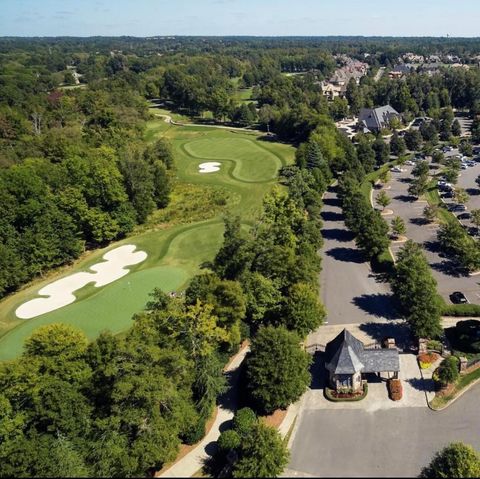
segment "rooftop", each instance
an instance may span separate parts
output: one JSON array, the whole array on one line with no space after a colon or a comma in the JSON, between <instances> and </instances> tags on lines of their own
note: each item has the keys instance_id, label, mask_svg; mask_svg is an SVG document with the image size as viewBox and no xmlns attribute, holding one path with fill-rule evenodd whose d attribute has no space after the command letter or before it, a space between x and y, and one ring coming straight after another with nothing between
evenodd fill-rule
<instances>
[{"instance_id":1,"label":"rooftop","mask_svg":"<svg viewBox=\"0 0 480 479\"><path fill-rule=\"evenodd\" d=\"M326 356L326 367L332 374L353 374L358 372L367 373L390 372L396 372L400 370L398 349L365 349L364 344L345 329L338 336L327 344L325 352Z\"/></svg>"}]
</instances>

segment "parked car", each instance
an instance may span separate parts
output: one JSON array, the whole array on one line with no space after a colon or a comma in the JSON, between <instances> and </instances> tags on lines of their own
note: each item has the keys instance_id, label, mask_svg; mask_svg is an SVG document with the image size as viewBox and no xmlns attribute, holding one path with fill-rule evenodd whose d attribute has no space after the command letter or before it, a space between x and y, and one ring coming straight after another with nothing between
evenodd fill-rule
<instances>
[{"instance_id":1,"label":"parked car","mask_svg":"<svg viewBox=\"0 0 480 479\"><path fill-rule=\"evenodd\" d=\"M467 206L463 204L456 204L452 209L452 211L457 212L463 212L467 210Z\"/></svg>"},{"instance_id":2,"label":"parked car","mask_svg":"<svg viewBox=\"0 0 480 479\"><path fill-rule=\"evenodd\" d=\"M455 292L454 292L449 296L452 303L455 304L468 304L469 302L465 295L461 292L457 291Z\"/></svg>"},{"instance_id":3,"label":"parked car","mask_svg":"<svg viewBox=\"0 0 480 479\"><path fill-rule=\"evenodd\" d=\"M400 173L404 171L400 168L396 166L394 168L393 166L390 170L390 171L396 173Z\"/></svg>"},{"instance_id":4,"label":"parked car","mask_svg":"<svg viewBox=\"0 0 480 479\"><path fill-rule=\"evenodd\" d=\"M405 165L411 166L415 165L415 162L411 161L412 160L407 160L405 163Z\"/></svg>"},{"instance_id":5,"label":"parked car","mask_svg":"<svg viewBox=\"0 0 480 479\"><path fill-rule=\"evenodd\" d=\"M442 196L444 198L450 199L454 197L454 192L451 190L444 192ZM448 205L451 206L453 205Z\"/></svg>"},{"instance_id":6,"label":"parked car","mask_svg":"<svg viewBox=\"0 0 480 479\"><path fill-rule=\"evenodd\" d=\"M449 145L445 146L444 146L442 150L443 150L444 153L448 152L453 151L453 147L451 146L447 146Z\"/></svg>"},{"instance_id":7,"label":"parked car","mask_svg":"<svg viewBox=\"0 0 480 479\"><path fill-rule=\"evenodd\" d=\"M456 216L460 220L467 220L471 219L471 214L468 212L464 212Z\"/></svg>"}]
</instances>

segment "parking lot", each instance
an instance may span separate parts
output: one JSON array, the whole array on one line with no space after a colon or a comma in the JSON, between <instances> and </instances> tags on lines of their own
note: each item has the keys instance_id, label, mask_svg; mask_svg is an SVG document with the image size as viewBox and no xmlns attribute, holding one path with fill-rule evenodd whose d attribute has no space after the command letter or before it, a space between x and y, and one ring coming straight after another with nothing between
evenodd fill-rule
<instances>
[{"instance_id":1,"label":"parking lot","mask_svg":"<svg viewBox=\"0 0 480 479\"><path fill-rule=\"evenodd\" d=\"M480 276L469 276L458 272L455 263L441 253L436 236L439 225L435 223L427 224L423 216L423 210L428 203L423 200L417 200L409 195L408 188L412 177L411 173L414 166L403 165L401 173L392 173L392 179L385 188L391 202L388 208L393 210L393 214L384 217L388 221L398 215L404 220L406 227L406 236L424 247L426 257L432 269L433 274L438 283L438 293L450 304L450 294L456 291L462 291L471 303L480 303ZM472 167L462 171L458 186L464 187L469 191L476 187L475 179L480 173L480 163ZM472 194L467 205L468 209L480 207L480 194ZM392 252L396 256L403 245L401 242L392 242ZM374 198L378 195L381 189L374 189ZM437 168L431 168L432 175L437 172ZM450 155L457 154L453 150Z\"/></svg>"}]
</instances>

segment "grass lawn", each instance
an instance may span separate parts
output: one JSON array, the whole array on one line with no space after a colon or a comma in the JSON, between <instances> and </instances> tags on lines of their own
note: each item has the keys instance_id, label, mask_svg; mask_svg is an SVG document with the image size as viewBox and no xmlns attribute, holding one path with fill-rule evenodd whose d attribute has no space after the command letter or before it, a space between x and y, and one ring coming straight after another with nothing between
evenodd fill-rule
<instances>
[{"instance_id":1,"label":"grass lawn","mask_svg":"<svg viewBox=\"0 0 480 479\"><path fill-rule=\"evenodd\" d=\"M277 171L283 165L293 162L294 148L287 145L266 141L254 134L202 127L180 127L169 125L159 118L148 123L145 137L148 142L162 135L170 139L174 148L176 163L176 186L172 194L172 202L166 209L157 211L128 238L103 249L90 252L70 266L64 267L31 284L0 302L0 360L14 358L20 353L24 340L39 326L55 322L72 324L79 327L92 339L105 329L118 334L132 325L132 315L143 308L151 291L156 287L169 291L180 290L188 284L189 279L200 271L200 265L214 257L223 240L223 226L222 215L228 210L240 216L247 228L260 213L263 198L276 182ZM90 266L100 261L105 252L123 244L134 244L149 255L145 261L130 268L131 273L105 287L97 288L90 284L75 293L77 302L29 320L19 320L14 311L23 303L36 297L38 290L52 281L79 271L87 271ZM208 174L198 174L198 164L210 160L221 162L220 171Z\"/></svg>"},{"instance_id":2,"label":"grass lawn","mask_svg":"<svg viewBox=\"0 0 480 479\"><path fill-rule=\"evenodd\" d=\"M396 161L392 161L383 165L377 170L370 173L365 176L364 180L360 186L360 191L368 202L368 204L371 204L371 192L374 184L380 177L394 165L398 162ZM374 262L377 268L389 270L393 267L394 261L393 257L390 251L388 249L378 256Z\"/></svg>"},{"instance_id":3,"label":"grass lawn","mask_svg":"<svg viewBox=\"0 0 480 479\"><path fill-rule=\"evenodd\" d=\"M442 222L447 223L458 222L454 214L449 211L444 207L438 192L437 185L437 180L432 180L429 184L427 192L425 193L425 197L430 206L438 206L437 215Z\"/></svg>"}]
</instances>

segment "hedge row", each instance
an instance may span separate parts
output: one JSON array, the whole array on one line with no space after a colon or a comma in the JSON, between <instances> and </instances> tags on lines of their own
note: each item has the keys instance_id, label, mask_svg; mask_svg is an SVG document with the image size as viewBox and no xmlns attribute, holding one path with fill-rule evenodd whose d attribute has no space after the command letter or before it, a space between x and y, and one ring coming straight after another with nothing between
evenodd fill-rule
<instances>
[{"instance_id":1,"label":"hedge row","mask_svg":"<svg viewBox=\"0 0 480 479\"><path fill-rule=\"evenodd\" d=\"M480 317L480 305L476 304L456 304L454 305L444 305L442 309L442 316L465 317Z\"/></svg>"}]
</instances>

